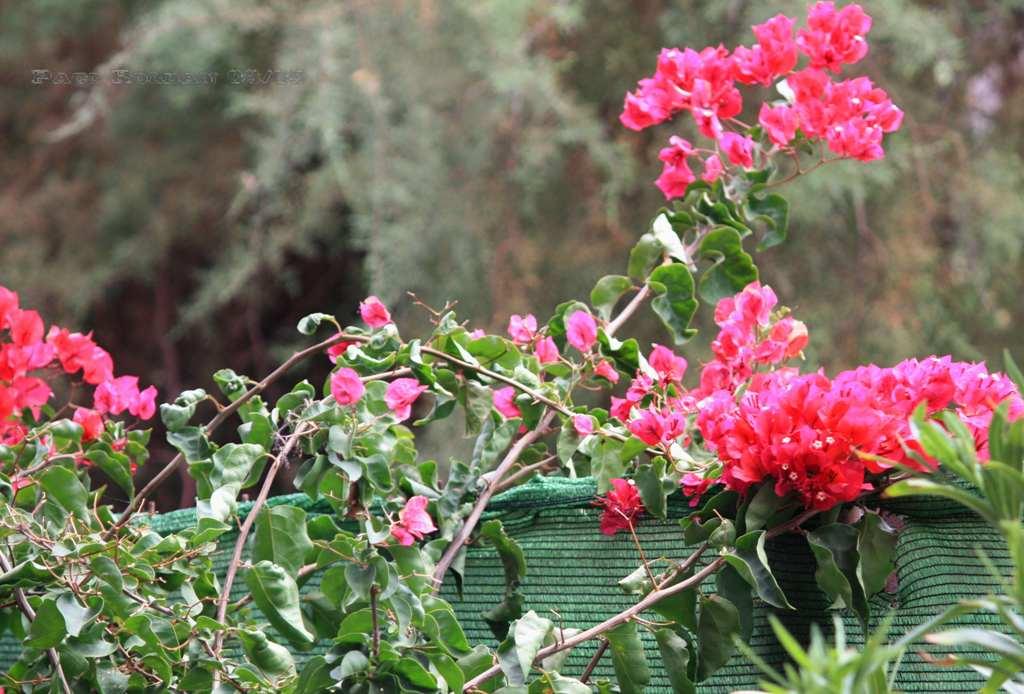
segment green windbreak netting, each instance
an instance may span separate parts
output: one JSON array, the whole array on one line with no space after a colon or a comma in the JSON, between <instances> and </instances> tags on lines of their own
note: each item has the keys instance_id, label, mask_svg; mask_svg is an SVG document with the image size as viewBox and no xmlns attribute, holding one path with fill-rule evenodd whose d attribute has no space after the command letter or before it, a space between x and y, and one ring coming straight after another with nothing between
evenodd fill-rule
<instances>
[{"instance_id":1,"label":"green windbreak netting","mask_svg":"<svg viewBox=\"0 0 1024 694\"><path fill-rule=\"evenodd\" d=\"M528 572L523 585L527 607L565 627L586 628L631 605L631 600L617 589L616 582L639 566L635 545L625 533L609 538L598 533L597 510L591 504L596 488L590 479L541 478L493 498L487 514L500 518L527 554ZM997 566L1009 572L1010 562L1002 539L982 521L954 504L914 498L886 506L907 520L897 547L898 587L872 599L873 624L892 610L894 638L959 599L981 595L993 588L988 573L977 557L975 548L980 546ZM814 560L801 536L789 535L769 543L769 558L779 582L798 611L773 611L797 636L807 636L811 623L832 624L825 597L814 584ZM494 606L503 589L503 573L496 553L489 548L471 547L467 558L464 591L461 599L449 583L442 595L453 603L472 643L496 643L480 614ZM923 660L918 652L929 648L921 644L901 665L897 684L905 692L965 692L978 690L982 679L970 670L941 669ZM690 510L679 500L669 505L669 520L642 519L637 532L649 560L663 556L681 560L686 554L677 520ZM702 694L753 688L761 677L756 668L737 655L730 663L698 688ZM781 648L777 645L765 619L771 608L762 605L756 614L751 646L765 660L778 668L784 661ZM194 511L188 509L153 517L149 521L157 532L179 531L195 521ZM650 692L671 692L652 638L647 639L647 650L652 672ZM562 672L578 676L594 651L587 643L574 650ZM327 507L311 503L303 494L272 499L271 504L289 503L304 507L311 513L330 513ZM863 643L863 635L854 615L844 610L843 617L850 643ZM18 644L8 637L0 643L0 663L5 669L19 652ZM989 615L977 615L962 619L962 624L998 626ZM226 535L217 562L223 571L234 541ZM610 658L605 658L594 676L611 676ZM233 600L246 593L244 581L235 582ZM320 579L315 574L302 590L316 591ZM247 513L249 504L240 504L240 513Z\"/></svg>"}]
</instances>

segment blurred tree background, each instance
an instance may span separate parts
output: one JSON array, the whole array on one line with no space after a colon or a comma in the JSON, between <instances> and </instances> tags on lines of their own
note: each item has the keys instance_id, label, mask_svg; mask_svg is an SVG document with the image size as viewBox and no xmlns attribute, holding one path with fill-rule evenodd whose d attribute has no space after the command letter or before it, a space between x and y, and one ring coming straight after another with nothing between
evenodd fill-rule
<instances>
[{"instance_id":1,"label":"blurred tree background","mask_svg":"<svg viewBox=\"0 0 1024 694\"><path fill-rule=\"evenodd\" d=\"M806 2L721 0L102 0L0 2L0 125L4 155L0 165L0 280L52 319L93 330L124 372L137 373L171 398L183 387L206 386L217 367L260 376L301 342L293 327L300 316L318 309L353 318L360 297L380 294L409 334L428 318L405 293L437 307L458 298L460 314L475 326L501 331L510 313L534 310L540 318L562 298L584 297L600 274L623 271L626 253L663 201L652 182L659 172L658 151L676 125L633 134L616 122L624 93L653 69L660 46L752 43L749 26L781 11L802 16ZM864 68L908 114L883 163L832 165L788 188L793 214L789 244L758 256L762 276L811 328L810 363L832 370L867 361L890 363L906 356L943 353L1000 364L1001 348L1021 349L1024 191L1024 1L866 0L875 23ZM118 69L220 74L213 85L110 84ZM32 85L31 70L99 72L96 84ZM229 70L301 71L304 80L234 85ZM160 506L190 505L192 489L166 490ZM298 375L322 381L329 367L325 359ZM685 353L694 363L702 352L700 337ZM153 469L170 456L157 448Z\"/></svg>"}]
</instances>

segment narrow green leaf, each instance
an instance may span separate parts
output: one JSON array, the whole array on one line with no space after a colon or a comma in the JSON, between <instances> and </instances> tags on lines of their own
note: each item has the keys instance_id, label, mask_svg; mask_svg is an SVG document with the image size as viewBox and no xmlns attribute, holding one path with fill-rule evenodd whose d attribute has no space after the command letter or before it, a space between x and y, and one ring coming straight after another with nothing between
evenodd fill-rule
<instances>
[{"instance_id":1,"label":"narrow green leaf","mask_svg":"<svg viewBox=\"0 0 1024 694\"><path fill-rule=\"evenodd\" d=\"M807 533L807 539L817 562L815 577L817 584L834 602L834 607L846 607L852 609L858 616L862 625L866 625L869 615L869 609L864 587L861 583L859 572L860 556L857 550L859 535L856 529L852 526L840 523L832 523Z\"/></svg>"},{"instance_id":2,"label":"narrow green leaf","mask_svg":"<svg viewBox=\"0 0 1024 694\"><path fill-rule=\"evenodd\" d=\"M660 655L673 691L677 694L696 694L696 688L689 676L690 648L686 640L674 631L666 628L655 630L654 636L659 648Z\"/></svg>"},{"instance_id":3,"label":"narrow green leaf","mask_svg":"<svg viewBox=\"0 0 1024 694\"><path fill-rule=\"evenodd\" d=\"M717 595L710 595L700 597L700 613L697 632L699 648L699 657L697 673L697 681L703 681L728 662L734 649L733 636L740 631L740 618L736 607L726 599Z\"/></svg>"},{"instance_id":4,"label":"narrow green leaf","mask_svg":"<svg viewBox=\"0 0 1024 694\"><path fill-rule=\"evenodd\" d=\"M794 609L782 591L770 569L764 547L765 541L765 531L760 530L747 533L737 539L732 553L725 555L726 560L749 584L753 586L762 600L776 607L788 609Z\"/></svg>"},{"instance_id":5,"label":"narrow green leaf","mask_svg":"<svg viewBox=\"0 0 1024 694\"><path fill-rule=\"evenodd\" d=\"M637 694L643 692L644 688L650 681L650 672L642 643L637 632L636 622L628 621L605 633L611 653L612 662L621 694Z\"/></svg>"}]
</instances>

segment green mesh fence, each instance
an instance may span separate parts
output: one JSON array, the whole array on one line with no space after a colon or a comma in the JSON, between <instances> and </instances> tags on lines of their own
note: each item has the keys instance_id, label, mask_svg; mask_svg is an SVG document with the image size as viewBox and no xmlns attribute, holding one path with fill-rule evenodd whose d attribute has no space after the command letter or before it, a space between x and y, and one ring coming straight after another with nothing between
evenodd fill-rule
<instances>
[{"instance_id":1,"label":"green mesh fence","mask_svg":"<svg viewBox=\"0 0 1024 694\"><path fill-rule=\"evenodd\" d=\"M590 505L596 491L592 479L541 478L493 498L487 515L500 518L525 551L529 570L523 585L528 607L566 627L586 628L631 605L630 599L619 591L615 582L639 566L635 546L626 534L606 538L598 532L597 511ZM907 526L900 535L896 555L899 583L894 593L877 595L872 601L873 626L892 610L894 639L957 600L982 595L992 588L990 577L975 553L980 546L1000 569L1009 571L1011 565L1002 539L982 521L957 506L938 500L912 499L887 504L887 509L906 517ZM812 623L832 624L825 597L814 584L815 563L804 539L791 534L769 543L769 559L779 581L797 612L781 611L760 604L756 614L751 646L763 659L777 668L786 660L765 619L771 609L793 633L805 638ZM467 559L464 592L460 599L449 581L442 596L452 602L472 643L496 644L480 614L494 606L505 584L497 554L489 548L471 547ZM902 662L896 684L904 692L975 692L983 680L971 670L939 668L923 660L918 653L930 648L922 644ZM663 556L682 559L686 554L677 520L690 510L681 502L670 503L668 521L642 520L637 531L649 560ZM761 677L755 667L737 655L698 689L703 694L754 688ZM157 532L175 532L195 522L194 510L188 509L153 517L150 522ZM652 638L645 636L652 677L649 692L671 692ZM562 671L568 675L580 675L595 647L586 644L574 649ZM315 504L302 494L271 499L269 504L297 504L313 514L331 512L326 506ZM18 655L21 647L8 636L0 642L0 664L5 670ZM842 615L851 644L863 643L863 633L853 614L846 610ZM233 544L233 536L225 536L215 563L223 571ZM999 623L986 614L963 618L959 624L994 627ZM595 677L612 676L608 657L596 670ZM246 593L244 581L235 583L232 600ZM316 591L320 580L315 574L302 591ZM324 642L312 653L323 652L330 645ZM240 513L247 513L250 505L240 503Z\"/></svg>"}]
</instances>

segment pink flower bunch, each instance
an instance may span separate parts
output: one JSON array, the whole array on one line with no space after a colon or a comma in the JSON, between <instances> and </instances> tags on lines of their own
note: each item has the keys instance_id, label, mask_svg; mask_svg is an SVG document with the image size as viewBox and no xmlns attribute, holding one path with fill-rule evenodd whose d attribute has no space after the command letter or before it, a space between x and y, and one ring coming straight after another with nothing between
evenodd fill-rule
<instances>
[{"instance_id":1,"label":"pink flower bunch","mask_svg":"<svg viewBox=\"0 0 1024 694\"><path fill-rule=\"evenodd\" d=\"M822 139L837 156L867 161L884 157L883 136L899 129L903 115L884 92L865 77L834 83L826 71L838 72L843 65L856 63L868 53L866 38L872 19L855 3L837 10L833 2L817 2L808 10L807 25L794 35L795 20L780 14L752 28L757 42L751 47L740 46L730 53L723 45L700 50L670 48L661 50L654 75L639 81L637 90L626 95L620 121L629 129L640 130L665 122L681 111L689 111L701 135L715 142L715 150L703 159L702 180L714 181L727 170L726 163L745 168L754 167L754 141L748 135L727 130L744 106L737 84L769 86L784 78L789 102L761 105L758 120L772 145L788 149L799 130L809 139ZM667 198L681 197L696 178L688 163L689 157L700 157L700 150L682 138L673 135L659 156L665 167L656 182ZM795 72L800 52L808 58L807 67Z\"/></svg>"},{"instance_id":2,"label":"pink flower bunch","mask_svg":"<svg viewBox=\"0 0 1024 694\"><path fill-rule=\"evenodd\" d=\"M808 333L805 324L788 316L778 317L772 313L778 302L774 290L755 281L735 296L722 299L715 308L714 320L721 330L711 345L715 359L703 367L701 373L701 394L706 395L720 389L734 389L752 375L757 364L775 365L799 355L808 342Z\"/></svg>"},{"instance_id":3,"label":"pink flower bunch","mask_svg":"<svg viewBox=\"0 0 1024 694\"><path fill-rule=\"evenodd\" d=\"M56 367L69 376L81 372L85 383L95 386L93 408L77 408L72 419L83 426L83 441L98 439L104 428L104 416L121 414L126 411L140 419L150 419L154 414L157 391L153 386L140 390L136 376L115 377L112 356L94 342L90 334L74 333L54 325L44 337L44 323L37 311L20 308L18 294L0 285L0 335L6 330L6 339L0 340L0 442L10 445L20 442L28 431L20 419L26 410L38 418L42 406L54 395L47 381L35 374L41 370Z\"/></svg>"},{"instance_id":4,"label":"pink flower bunch","mask_svg":"<svg viewBox=\"0 0 1024 694\"><path fill-rule=\"evenodd\" d=\"M638 372L628 389L624 398L612 397L611 414L624 422L631 433L649 446L670 445L674 442L689 443L687 431L687 408L680 405L679 395L685 392L681 384L687 368L687 361L662 345L655 345L647 358L650 373Z\"/></svg>"},{"instance_id":5,"label":"pink flower bunch","mask_svg":"<svg viewBox=\"0 0 1024 694\"><path fill-rule=\"evenodd\" d=\"M398 521L393 522L390 529L391 534L402 546L410 546L417 540L421 540L428 534L436 531L437 529L426 509L429 501L426 497L418 495L409 498L400 512Z\"/></svg>"},{"instance_id":6,"label":"pink flower bunch","mask_svg":"<svg viewBox=\"0 0 1024 694\"><path fill-rule=\"evenodd\" d=\"M613 488L605 496L596 498L595 505L604 509L600 521L600 531L606 535L613 535L622 530L629 530L633 525L635 520L644 510L643 504L638 491L632 481L618 478L610 480Z\"/></svg>"},{"instance_id":7,"label":"pink flower bunch","mask_svg":"<svg viewBox=\"0 0 1024 694\"><path fill-rule=\"evenodd\" d=\"M532 345L534 354L542 366L560 361L560 354L557 346L552 338L541 335L538 331L537 320L533 314L527 314L523 316L514 313L510 318L508 329L508 333L515 344L521 347L528 347Z\"/></svg>"}]
</instances>

